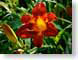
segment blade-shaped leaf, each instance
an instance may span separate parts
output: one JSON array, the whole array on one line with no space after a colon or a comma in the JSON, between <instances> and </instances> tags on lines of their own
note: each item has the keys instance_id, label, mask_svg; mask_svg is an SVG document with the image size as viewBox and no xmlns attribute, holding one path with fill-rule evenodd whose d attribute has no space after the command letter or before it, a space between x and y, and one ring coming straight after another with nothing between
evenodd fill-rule
<instances>
[{"instance_id":1,"label":"blade-shaped leaf","mask_svg":"<svg viewBox=\"0 0 78 60\"><path fill-rule=\"evenodd\" d=\"M8 38L8 39L14 43L17 43L18 40L16 35L14 31L12 29L8 24L2 24L2 28L5 34Z\"/></svg>"},{"instance_id":2,"label":"blade-shaped leaf","mask_svg":"<svg viewBox=\"0 0 78 60\"><path fill-rule=\"evenodd\" d=\"M60 39L62 34L63 34L64 30L61 30L56 37L53 38L53 40L55 40L56 45L58 43Z\"/></svg>"},{"instance_id":3,"label":"blade-shaped leaf","mask_svg":"<svg viewBox=\"0 0 78 60\"><path fill-rule=\"evenodd\" d=\"M10 14L11 12L6 3L0 1L0 8L1 6L4 7Z\"/></svg>"}]
</instances>

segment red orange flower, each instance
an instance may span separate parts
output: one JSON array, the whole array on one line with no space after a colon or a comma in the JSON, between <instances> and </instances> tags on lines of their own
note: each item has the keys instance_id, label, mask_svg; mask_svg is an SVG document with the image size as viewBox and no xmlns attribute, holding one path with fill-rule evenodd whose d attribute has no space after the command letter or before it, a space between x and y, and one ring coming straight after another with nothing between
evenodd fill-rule
<instances>
[{"instance_id":1,"label":"red orange flower","mask_svg":"<svg viewBox=\"0 0 78 60\"><path fill-rule=\"evenodd\" d=\"M43 37L46 36L56 36L58 32L58 31L54 25L53 24L53 23L56 19L56 15L53 13L52 12L48 13L47 12L45 5L41 2L37 4L36 5L32 10L32 16L26 14L23 16L22 16L21 20L23 24L23 26L19 28L16 32L17 36L20 36L22 38L33 38L33 42L34 46L41 47L43 42Z\"/></svg>"}]
</instances>

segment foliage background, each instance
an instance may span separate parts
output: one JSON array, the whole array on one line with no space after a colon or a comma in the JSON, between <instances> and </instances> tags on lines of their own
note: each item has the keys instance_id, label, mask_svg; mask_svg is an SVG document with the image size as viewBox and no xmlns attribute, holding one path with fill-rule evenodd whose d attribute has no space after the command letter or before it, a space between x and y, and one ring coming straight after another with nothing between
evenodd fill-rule
<instances>
[{"instance_id":1,"label":"foliage background","mask_svg":"<svg viewBox=\"0 0 78 60\"><path fill-rule=\"evenodd\" d=\"M40 2L44 2L46 5L47 11L50 12L55 12L56 15L58 19L57 23L56 21L55 24L56 26L59 31L59 34L55 37L44 37L44 40L43 47L41 48L34 47L34 45L31 49L32 44L31 42L31 38L26 39L22 39L18 37L18 42L19 42L21 46L18 46L20 45L14 43L14 42L9 40L6 35L5 33L4 35L4 31L1 27L0 30L0 54L17 54L15 53L22 54L71 54L72 52L72 14L71 16L72 12L72 0L0 0L0 24L4 24L5 23L9 25L14 31L15 33L17 29L22 25L20 19L21 16L26 13L31 13L32 11L32 9L36 3Z\"/></svg>"}]
</instances>

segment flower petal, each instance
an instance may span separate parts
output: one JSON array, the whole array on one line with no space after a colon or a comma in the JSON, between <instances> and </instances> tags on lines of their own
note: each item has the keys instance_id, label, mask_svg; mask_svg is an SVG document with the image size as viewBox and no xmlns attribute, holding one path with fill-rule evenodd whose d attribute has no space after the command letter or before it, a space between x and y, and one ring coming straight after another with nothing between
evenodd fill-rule
<instances>
[{"instance_id":1,"label":"flower petal","mask_svg":"<svg viewBox=\"0 0 78 60\"><path fill-rule=\"evenodd\" d=\"M33 29L35 30L33 31L43 31L47 29L46 24L42 18L40 17L38 17L35 24L34 25Z\"/></svg>"},{"instance_id":2,"label":"flower petal","mask_svg":"<svg viewBox=\"0 0 78 60\"><path fill-rule=\"evenodd\" d=\"M46 13L46 9L45 5L41 2L37 4L32 10L32 14L35 16L40 16Z\"/></svg>"},{"instance_id":3,"label":"flower petal","mask_svg":"<svg viewBox=\"0 0 78 60\"><path fill-rule=\"evenodd\" d=\"M31 20L31 16L29 15L25 15L21 17L22 24L23 23L27 23Z\"/></svg>"},{"instance_id":4,"label":"flower petal","mask_svg":"<svg viewBox=\"0 0 78 60\"><path fill-rule=\"evenodd\" d=\"M43 34L42 33L40 34L36 33L38 34L35 34L33 38L33 42L34 46L39 47L39 49L42 45L43 41Z\"/></svg>"},{"instance_id":5,"label":"flower petal","mask_svg":"<svg viewBox=\"0 0 78 60\"><path fill-rule=\"evenodd\" d=\"M27 24L25 25L24 25L17 30L16 32L17 36L20 36L22 38L32 38L32 36L34 33L34 31L32 29L32 24Z\"/></svg>"},{"instance_id":6,"label":"flower petal","mask_svg":"<svg viewBox=\"0 0 78 60\"><path fill-rule=\"evenodd\" d=\"M46 13L42 16L41 16L45 22L48 22L48 13Z\"/></svg>"},{"instance_id":7,"label":"flower petal","mask_svg":"<svg viewBox=\"0 0 78 60\"><path fill-rule=\"evenodd\" d=\"M49 21L53 21L57 19L56 15L54 13L50 12L48 15L48 17L47 17Z\"/></svg>"},{"instance_id":8,"label":"flower petal","mask_svg":"<svg viewBox=\"0 0 78 60\"><path fill-rule=\"evenodd\" d=\"M52 23L48 23L47 25L47 29L44 33L45 36L56 36L58 34L58 30L56 28Z\"/></svg>"},{"instance_id":9,"label":"flower petal","mask_svg":"<svg viewBox=\"0 0 78 60\"><path fill-rule=\"evenodd\" d=\"M49 13L45 13L45 14L41 16L44 20L46 22L55 21L57 18L55 14L51 12Z\"/></svg>"}]
</instances>

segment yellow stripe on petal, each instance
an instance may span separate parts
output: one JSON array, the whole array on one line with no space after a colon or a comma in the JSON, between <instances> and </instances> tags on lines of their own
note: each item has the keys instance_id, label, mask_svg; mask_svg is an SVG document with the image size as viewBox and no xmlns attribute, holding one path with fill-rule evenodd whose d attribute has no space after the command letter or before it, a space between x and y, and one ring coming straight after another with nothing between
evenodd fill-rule
<instances>
[{"instance_id":1,"label":"yellow stripe on petal","mask_svg":"<svg viewBox=\"0 0 78 60\"><path fill-rule=\"evenodd\" d=\"M40 31L42 31L46 30L47 26L46 28L46 23L44 21L41 17L38 17L37 22L37 27L38 27Z\"/></svg>"},{"instance_id":2,"label":"yellow stripe on petal","mask_svg":"<svg viewBox=\"0 0 78 60\"><path fill-rule=\"evenodd\" d=\"M11 42L16 43L18 42L17 37L15 33L11 27L7 24L2 24L2 28L5 34Z\"/></svg>"}]
</instances>

